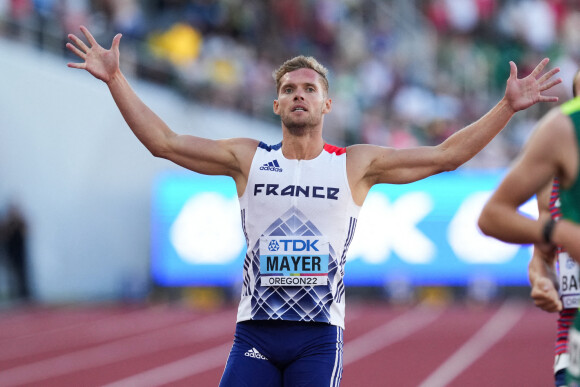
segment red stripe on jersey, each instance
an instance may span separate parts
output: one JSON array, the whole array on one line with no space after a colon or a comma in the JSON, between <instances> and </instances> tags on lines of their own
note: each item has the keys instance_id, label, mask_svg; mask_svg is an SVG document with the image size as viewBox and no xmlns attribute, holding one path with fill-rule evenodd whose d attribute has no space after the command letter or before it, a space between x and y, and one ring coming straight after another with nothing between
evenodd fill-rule
<instances>
[{"instance_id":1,"label":"red stripe on jersey","mask_svg":"<svg viewBox=\"0 0 580 387\"><path fill-rule=\"evenodd\" d=\"M324 146L324 150L330 153L334 153L337 155L341 155L345 153L346 152L346 148L334 146L335 145L326 144L325 142Z\"/></svg>"},{"instance_id":2,"label":"red stripe on jersey","mask_svg":"<svg viewBox=\"0 0 580 387\"><path fill-rule=\"evenodd\" d=\"M558 314L560 315L557 324L557 334L555 346L555 354L558 355L567 352L567 345L569 328L573 323L577 310L576 308L571 308L569 309L564 309Z\"/></svg>"},{"instance_id":3,"label":"red stripe on jersey","mask_svg":"<svg viewBox=\"0 0 580 387\"><path fill-rule=\"evenodd\" d=\"M549 209L551 214L554 219L558 220L561 216L561 210L559 206L557 206L557 202L559 197L559 182L558 178L554 178L553 181L552 189L549 202Z\"/></svg>"},{"instance_id":4,"label":"red stripe on jersey","mask_svg":"<svg viewBox=\"0 0 580 387\"><path fill-rule=\"evenodd\" d=\"M558 355L567 352L568 333L576 314L577 308L570 308L568 309L563 309L559 314L559 318L557 322L557 333L555 347L555 354ZM558 205L559 191L559 182L557 178L554 178L549 203L549 207L552 218L557 219L561 218L561 210ZM558 247L558 252L563 251L561 247Z\"/></svg>"},{"instance_id":5,"label":"red stripe on jersey","mask_svg":"<svg viewBox=\"0 0 580 387\"><path fill-rule=\"evenodd\" d=\"M552 218L558 221L561 217L561 210L558 202L559 196L559 189L560 187L559 180L556 176L553 180L552 188L550 196L549 205L549 210ZM558 253L566 251L560 246L557 246Z\"/></svg>"}]
</instances>

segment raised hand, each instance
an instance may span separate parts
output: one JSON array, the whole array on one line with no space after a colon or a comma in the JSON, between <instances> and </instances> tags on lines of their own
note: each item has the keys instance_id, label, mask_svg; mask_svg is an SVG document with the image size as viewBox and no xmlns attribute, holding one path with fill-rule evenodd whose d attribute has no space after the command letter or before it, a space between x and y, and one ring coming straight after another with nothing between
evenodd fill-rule
<instances>
[{"instance_id":1,"label":"raised hand","mask_svg":"<svg viewBox=\"0 0 580 387\"><path fill-rule=\"evenodd\" d=\"M561 78L552 79L553 75L559 72L560 68L554 68L540 76L541 73L549 61L546 57L538 64L531 74L524 78L520 79L517 78L517 68L514 62L510 61L510 76L507 82L505 97L512 108L514 112L525 109L538 102L557 102L559 97L553 96L545 96L541 94L543 92L562 82Z\"/></svg>"},{"instance_id":2,"label":"raised hand","mask_svg":"<svg viewBox=\"0 0 580 387\"><path fill-rule=\"evenodd\" d=\"M79 28L86 38L89 44L89 47L79 38L73 34L69 34L68 37L74 44L70 43L65 44L67 48L84 61L83 63L67 63L68 67L86 70L95 77L107 83L119 69L119 45L122 34L117 34L113 39L111 48L109 50L105 49L97 43L95 39L86 27L82 26Z\"/></svg>"}]
</instances>

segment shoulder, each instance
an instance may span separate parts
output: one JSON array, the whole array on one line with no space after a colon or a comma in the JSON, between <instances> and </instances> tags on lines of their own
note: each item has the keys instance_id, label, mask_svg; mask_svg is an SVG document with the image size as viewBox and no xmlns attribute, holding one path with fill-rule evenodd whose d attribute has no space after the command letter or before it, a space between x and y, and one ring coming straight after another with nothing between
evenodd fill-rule
<instances>
[{"instance_id":1,"label":"shoulder","mask_svg":"<svg viewBox=\"0 0 580 387\"><path fill-rule=\"evenodd\" d=\"M522 180L531 179L537 175L545 175L546 184L555 176L561 177L563 183L567 183L573 174L577 157L577 142L575 138L574 127L569 116L558 107L552 109L540 120L523 148L512 169Z\"/></svg>"},{"instance_id":2,"label":"shoulder","mask_svg":"<svg viewBox=\"0 0 580 387\"><path fill-rule=\"evenodd\" d=\"M231 138L225 139L217 140L223 148L227 150L236 161L237 165L239 165L243 171L248 171L250 167L253 158L260 143L260 141L254 139L248 138Z\"/></svg>"},{"instance_id":3,"label":"shoulder","mask_svg":"<svg viewBox=\"0 0 580 387\"><path fill-rule=\"evenodd\" d=\"M347 166L352 169L365 171L365 175L375 170L384 171L387 169L404 167L411 168L416 165L412 163L419 163L430 154L427 147L402 148L400 149L396 148L365 144L358 144L346 148L347 160Z\"/></svg>"},{"instance_id":4,"label":"shoulder","mask_svg":"<svg viewBox=\"0 0 580 387\"><path fill-rule=\"evenodd\" d=\"M230 138L228 139L216 140L221 143L226 147L230 149L234 154L253 154L258 147L260 143L260 141L254 139L248 138Z\"/></svg>"},{"instance_id":5,"label":"shoulder","mask_svg":"<svg viewBox=\"0 0 580 387\"><path fill-rule=\"evenodd\" d=\"M554 152L563 145L568 144L572 141L574 144L574 126L568 114L565 113L563 107L559 106L551 109L538 123L531 136L526 147L536 145L543 148L553 148Z\"/></svg>"},{"instance_id":6,"label":"shoulder","mask_svg":"<svg viewBox=\"0 0 580 387\"><path fill-rule=\"evenodd\" d=\"M349 146L346 149L346 159L347 169L350 176L355 176L359 178L365 174L368 167L372 162L377 147L372 145L364 144L359 144L355 145Z\"/></svg>"},{"instance_id":7,"label":"shoulder","mask_svg":"<svg viewBox=\"0 0 580 387\"><path fill-rule=\"evenodd\" d=\"M370 162L374 159L381 156L384 157L391 155L396 149L395 148L383 147L375 145L365 144L356 144L348 147L344 149L347 155L347 159L350 163L361 164L365 164Z\"/></svg>"}]
</instances>

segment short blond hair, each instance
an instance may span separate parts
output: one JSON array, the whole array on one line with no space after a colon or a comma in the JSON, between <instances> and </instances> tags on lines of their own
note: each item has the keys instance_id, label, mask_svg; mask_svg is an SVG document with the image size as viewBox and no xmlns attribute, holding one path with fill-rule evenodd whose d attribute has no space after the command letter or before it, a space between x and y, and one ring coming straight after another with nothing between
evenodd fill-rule
<instances>
[{"instance_id":1,"label":"short blond hair","mask_svg":"<svg viewBox=\"0 0 580 387\"><path fill-rule=\"evenodd\" d=\"M317 72L320 76L325 92L328 93L329 87L329 83L327 77L328 70L322 65L312 56L306 57L307 56L300 55L286 61L276 70L272 74L276 82L276 92L279 92L281 84L281 78L287 73L304 68L311 69Z\"/></svg>"}]
</instances>

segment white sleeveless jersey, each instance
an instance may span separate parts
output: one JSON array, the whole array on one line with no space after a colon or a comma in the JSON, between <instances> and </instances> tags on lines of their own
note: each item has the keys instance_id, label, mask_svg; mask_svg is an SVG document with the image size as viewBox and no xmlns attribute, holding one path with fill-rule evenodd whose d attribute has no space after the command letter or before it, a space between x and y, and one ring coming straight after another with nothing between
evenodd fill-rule
<instances>
[{"instance_id":1,"label":"white sleeveless jersey","mask_svg":"<svg viewBox=\"0 0 580 387\"><path fill-rule=\"evenodd\" d=\"M279 320L324 322L344 328L345 290L343 281L347 250L353 238L360 206L354 203L348 183L346 171L346 149L326 144L320 155L311 160L291 160L284 157L281 150L281 144L270 146L260 142L253 159L246 189L243 195L239 197L243 230L246 238L247 251L244 263L242 291L238 312L237 321L254 320Z\"/></svg>"}]
</instances>

